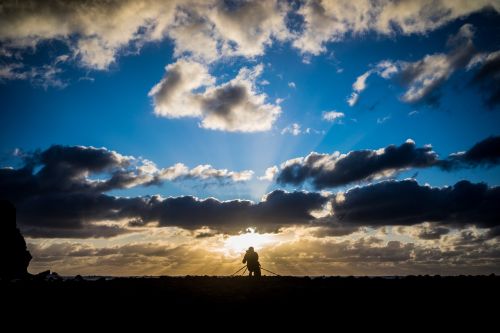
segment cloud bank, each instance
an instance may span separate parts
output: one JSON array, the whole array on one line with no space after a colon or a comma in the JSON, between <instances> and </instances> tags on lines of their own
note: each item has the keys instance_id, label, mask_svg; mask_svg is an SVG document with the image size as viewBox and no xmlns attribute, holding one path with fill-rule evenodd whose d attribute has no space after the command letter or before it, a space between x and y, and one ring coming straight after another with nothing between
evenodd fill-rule
<instances>
[{"instance_id":1,"label":"cloud bank","mask_svg":"<svg viewBox=\"0 0 500 333\"><path fill-rule=\"evenodd\" d=\"M498 166L500 159L500 137L494 135L479 142L465 152L454 153L444 159L440 159L437 153L433 151L432 146L428 145L419 148L411 138L399 146L392 145L376 150L357 150L344 154L337 152L330 154L322 154L313 152L306 156L289 160L281 165L277 178L277 183L284 185L288 184L298 186L310 181L315 189L333 188L356 182L367 181L389 177L407 169L437 167L446 171L450 171L462 168L489 167Z\"/></svg>"}]
</instances>

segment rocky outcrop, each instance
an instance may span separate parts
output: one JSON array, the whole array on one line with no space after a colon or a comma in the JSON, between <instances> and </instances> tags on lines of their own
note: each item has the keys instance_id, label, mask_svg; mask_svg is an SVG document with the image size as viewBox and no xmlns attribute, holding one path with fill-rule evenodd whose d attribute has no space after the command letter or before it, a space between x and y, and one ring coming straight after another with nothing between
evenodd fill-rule
<instances>
[{"instance_id":1,"label":"rocky outcrop","mask_svg":"<svg viewBox=\"0 0 500 333\"><path fill-rule=\"evenodd\" d=\"M21 233L16 225L16 210L13 204L6 200L0 200L0 279L4 279L23 278L29 276L27 268L32 257L26 247L26 243Z\"/></svg>"}]
</instances>

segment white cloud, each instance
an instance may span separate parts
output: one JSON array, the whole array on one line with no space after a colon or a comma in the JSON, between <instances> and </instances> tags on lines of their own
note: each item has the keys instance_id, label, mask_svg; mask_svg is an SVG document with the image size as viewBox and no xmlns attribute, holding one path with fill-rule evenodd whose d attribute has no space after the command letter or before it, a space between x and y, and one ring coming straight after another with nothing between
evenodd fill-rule
<instances>
[{"instance_id":1,"label":"white cloud","mask_svg":"<svg viewBox=\"0 0 500 333\"><path fill-rule=\"evenodd\" d=\"M398 68L395 64L387 60L385 60L378 63L374 68L367 71L358 77L352 85L353 91L347 100L349 106L354 106L358 102L360 93L368 87L366 82L370 75L377 74L383 78L388 79L398 72Z\"/></svg>"},{"instance_id":2,"label":"white cloud","mask_svg":"<svg viewBox=\"0 0 500 333\"><path fill-rule=\"evenodd\" d=\"M296 84L293 82L288 82L288 87L295 89L296 88Z\"/></svg>"},{"instance_id":3,"label":"white cloud","mask_svg":"<svg viewBox=\"0 0 500 333\"><path fill-rule=\"evenodd\" d=\"M389 115L379 118L377 118L377 124L382 124L386 122L390 119L391 119L391 115Z\"/></svg>"},{"instance_id":4,"label":"white cloud","mask_svg":"<svg viewBox=\"0 0 500 333\"><path fill-rule=\"evenodd\" d=\"M93 1L89 0L48 2L29 0L22 2L12 0L3 2L0 14L0 40L2 45L0 54L5 55L13 54L12 50L22 50L28 48L34 48L43 41L56 39L66 44L81 66L92 69L105 70L115 61L119 52L129 47L136 50L140 49L145 43L158 41L168 37L174 41L174 56L179 57L188 54L198 60L211 62L226 56L236 56L253 57L263 54L266 46L272 45L273 39L283 41L292 37L285 24L285 18L289 9L286 4L276 1L241 2L233 6L221 0L174 0L170 1L150 0Z\"/></svg>"},{"instance_id":5,"label":"white cloud","mask_svg":"<svg viewBox=\"0 0 500 333\"><path fill-rule=\"evenodd\" d=\"M302 133L301 127L299 124L295 123L292 124L282 129L281 134L290 134L294 136L296 136Z\"/></svg>"},{"instance_id":6,"label":"white cloud","mask_svg":"<svg viewBox=\"0 0 500 333\"><path fill-rule=\"evenodd\" d=\"M246 170L241 172L236 172L230 171L226 169L216 169L209 165L199 165L189 171L186 177L204 180L209 179L229 179L235 182L248 181L253 177L254 172L250 170Z\"/></svg>"},{"instance_id":7,"label":"white cloud","mask_svg":"<svg viewBox=\"0 0 500 333\"><path fill-rule=\"evenodd\" d=\"M307 134L311 134L324 135L326 132L323 130L318 130L313 128L309 128L309 127L305 129L304 133Z\"/></svg>"},{"instance_id":8,"label":"white cloud","mask_svg":"<svg viewBox=\"0 0 500 333\"><path fill-rule=\"evenodd\" d=\"M281 112L279 105L266 102L267 95L257 91L256 81L263 71L263 65L260 64L251 69L243 67L235 78L223 84L215 85L215 79L209 74L206 66L191 60L181 59L167 67L167 72L164 78L152 88L149 94L154 100L155 114L172 118L185 117L197 117L201 119L200 127L215 130L249 132L264 131L269 130ZM205 91L199 92L195 91L206 86Z\"/></svg>"},{"instance_id":9,"label":"white cloud","mask_svg":"<svg viewBox=\"0 0 500 333\"><path fill-rule=\"evenodd\" d=\"M473 44L472 39L474 35L474 27L470 24L464 24L455 35L450 35L447 45L452 49L447 53L437 53L425 56L421 59L413 62L384 60L380 62L373 68L369 70L357 78L353 85L353 91L348 100L349 105L352 106L358 101L359 95L366 87L366 79L372 74L376 74L385 79L389 79L398 74L401 84L407 88L401 97L401 100L408 103L413 103L428 99L434 103L433 94L457 69L465 68L468 70L478 64L485 55L477 53Z\"/></svg>"},{"instance_id":10,"label":"white cloud","mask_svg":"<svg viewBox=\"0 0 500 333\"><path fill-rule=\"evenodd\" d=\"M356 81L352 84L353 91L347 101L350 107L354 106L357 102L359 98L359 94L364 90L366 89L366 81L369 76L373 73L372 69L357 77Z\"/></svg>"},{"instance_id":11,"label":"white cloud","mask_svg":"<svg viewBox=\"0 0 500 333\"><path fill-rule=\"evenodd\" d=\"M222 1L216 1L214 9L208 12L208 17L217 30L222 40L223 45L222 52L223 55L240 55L246 57L254 57L263 54L266 46L272 44L272 39L283 41L292 37L286 26L285 19L288 11L288 7L285 3L274 0L270 1L245 1L241 2L236 6L228 6Z\"/></svg>"},{"instance_id":12,"label":"white cloud","mask_svg":"<svg viewBox=\"0 0 500 333\"><path fill-rule=\"evenodd\" d=\"M378 1L364 0L351 1L347 0L325 1L317 0L307 0L304 5L299 8L298 14L304 17L305 28L293 42L293 46L297 48L304 54L318 55L326 51L325 43L343 40L349 34L360 34L369 31L374 31L384 35L424 33L434 30L455 19L480 10L488 6L500 11L500 4L493 0L478 0L474 1L460 0L434 0L400 1L382 0Z\"/></svg>"},{"instance_id":13,"label":"white cloud","mask_svg":"<svg viewBox=\"0 0 500 333\"><path fill-rule=\"evenodd\" d=\"M491 62L495 60L500 57L500 50L489 53L479 53L474 56L466 66L466 70L468 71L476 67L485 64L483 63Z\"/></svg>"},{"instance_id":14,"label":"white cloud","mask_svg":"<svg viewBox=\"0 0 500 333\"><path fill-rule=\"evenodd\" d=\"M419 101L435 87L440 82L447 79L453 71L445 54L426 55L422 60L412 63L403 63L404 70L415 72L416 75L411 79L408 90L402 95L402 100L409 103Z\"/></svg>"},{"instance_id":15,"label":"white cloud","mask_svg":"<svg viewBox=\"0 0 500 333\"><path fill-rule=\"evenodd\" d=\"M388 60L383 60L377 64L375 69L376 73L380 75L381 77L385 79L389 79L395 74L399 71L397 65L392 62Z\"/></svg>"},{"instance_id":16,"label":"white cloud","mask_svg":"<svg viewBox=\"0 0 500 333\"><path fill-rule=\"evenodd\" d=\"M150 0L138 1L120 1L98 2L92 1L71 2L59 1L55 2L31 1L26 1L21 4L17 1L7 1L3 4L0 16L0 40L5 41L4 48L19 49L35 47L40 41L55 39L59 40L67 44L74 55L81 60L81 65L89 68L102 70L108 68L114 61L119 50L131 43L135 44L162 39L163 31L172 19L176 3Z\"/></svg>"},{"instance_id":17,"label":"white cloud","mask_svg":"<svg viewBox=\"0 0 500 333\"><path fill-rule=\"evenodd\" d=\"M204 181L211 180L226 182L244 182L252 179L254 173L252 170L232 171L225 169L217 169L208 164L199 165L191 169L182 163L177 163L169 167L159 169L154 162L144 159L138 159L135 167L123 170L126 181L124 183L126 188L144 185L158 184L167 181L178 181L191 179Z\"/></svg>"},{"instance_id":18,"label":"white cloud","mask_svg":"<svg viewBox=\"0 0 500 333\"><path fill-rule=\"evenodd\" d=\"M323 120L330 122L340 122L343 117L344 119L345 115L344 113L333 110L331 111L327 111L323 112L322 117Z\"/></svg>"},{"instance_id":19,"label":"white cloud","mask_svg":"<svg viewBox=\"0 0 500 333\"><path fill-rule=\"evenodd\" d=\"M59 76L62 72L62 70L56 66L59 61L55 61L51 64L50 64L28 68L23 64L18 62L5 64L0 65L0 82L10 80L29 80L33 85L41 87L45 89L52 87L63 88L67 86L67 83L62 79Z\"/></svg>"},{"instance_id":20,"label":"white cloud","mask_svg":"<svg viewBox=\"0 0 500 333\"><path fill-rule=\"evenodd\" d=\"M357 91L355 92L360 92L364 90L366 87L366 81L367 79L371 73L371 71L367 71L367 72L358 77L357 78L355 82L353 84L353 90Z\"/></svg>"},{"instance_id":21,"label":"white cloud","mask_svg":"<svg viewBox=\"0 0 500 333\"><path fill-rule=\"evenodd\" d=\"M198 117L202 115L201 104L201 98L196 94L192 92L196 89L213 85L216 80L208 72L208 68L200 63L184 59L180 59L176 62L165 67L166 73L164 78L152 88L148 95L154 98L154 111L156 115L172 118L187 117Z\"/></svg>"},{"instance_id":22,"label":"white cloud","mask_svg":"<svg viewBox=\"0 0 500 333\"><path fill-rule=\"evenodd\" d=\"M355 92L352 92L350 96L348 97L347 101L348 105L352 107L353 106L356 104L359 99L359 93Z\"/></svg>"},{"instance_id":23,"label":"white cloud","mask_svg":"<svg viewBox=\"0 0 500 333\"><path fill-rule=\"evenodd\" d=\"M269 181L273 181L278 173L279 172L279 168L277 166L273 166L268 168L265 170L264 176L259 177L259 180Z\"/></svg>"}]
</instances>

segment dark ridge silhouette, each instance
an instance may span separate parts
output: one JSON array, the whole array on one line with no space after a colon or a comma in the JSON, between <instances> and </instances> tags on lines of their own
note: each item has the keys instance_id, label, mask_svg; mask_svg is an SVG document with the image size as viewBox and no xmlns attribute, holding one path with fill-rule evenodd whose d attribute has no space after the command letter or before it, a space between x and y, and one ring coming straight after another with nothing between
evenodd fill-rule
<instances>
[{"instance_id":1,"label":"dark ridge silhouette","mask_svg":"<svg viewBox=\"0 0 500 333\"><path fill-rule=\"evenodd\" d=\"M21 233L16 225L16 210L13 204L6 200L0 200L0 279L26 278L30 275L27 271L27 268L32 257L26 247L26 243Z\"/></svg>"},{"instance_id":2,"label":"dark ridge silhouette","mask_svg":"<svg viewBox=\"0 0 500 333\"><path fill-rule=\"evenodd\" d=\"M228 320L238 320L241 327L253 325L263 332L270 322L276 322L280 325L294 325L301 320L309 324L323 320L334 323L353 317L363 321L372 316L371 325L382 319L402 318L434 326L436 320L455 321L462 324L464 319L475 323L491 320L495 322L498 310L494 303L500 296L499 288L500 276L462 276L450 277L428 276L388 277L308 277L266 276L251 279L247 276L225 277L203 276L169 277L81 277L54 279L27 279L7 281L0 281L0 298L3 304L9 304L7 311L15 312L22 308L23 313L39 317L41 323L52 324L59 320L70 320L71 324L90 321L127 325L134 320L143 325L150 322L155 322L166 327L177 321L185 325L196 323L237 331L241 328L228 325ZM488 332L492 330L477 329L470 332ZM398 332L406 332L398 324ZM183 320L184 316L190 320ZM201 320L205 316L208 320Z\"/></svg>"}]
</instances>

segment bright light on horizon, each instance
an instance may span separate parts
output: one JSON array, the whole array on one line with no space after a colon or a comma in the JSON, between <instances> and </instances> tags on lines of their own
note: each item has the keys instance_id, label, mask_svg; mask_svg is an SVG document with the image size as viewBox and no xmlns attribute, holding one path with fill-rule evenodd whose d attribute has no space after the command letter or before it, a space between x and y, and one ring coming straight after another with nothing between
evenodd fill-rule
<instances>
[{"instance_id":1,"label":"bright light on horizon","mask_svg":"<svg viewBox=\"0 0 500 333\"><path fill-rule=\"evenodd\" d=\"M256 232L254 228L248 228L246 233L228 237L224 242L224 252L227 254L240 254L244 252L251 246L257 251L268 245L274 244L277 240L273 234L260 234Z\"/></svg>"}]
</instances>

